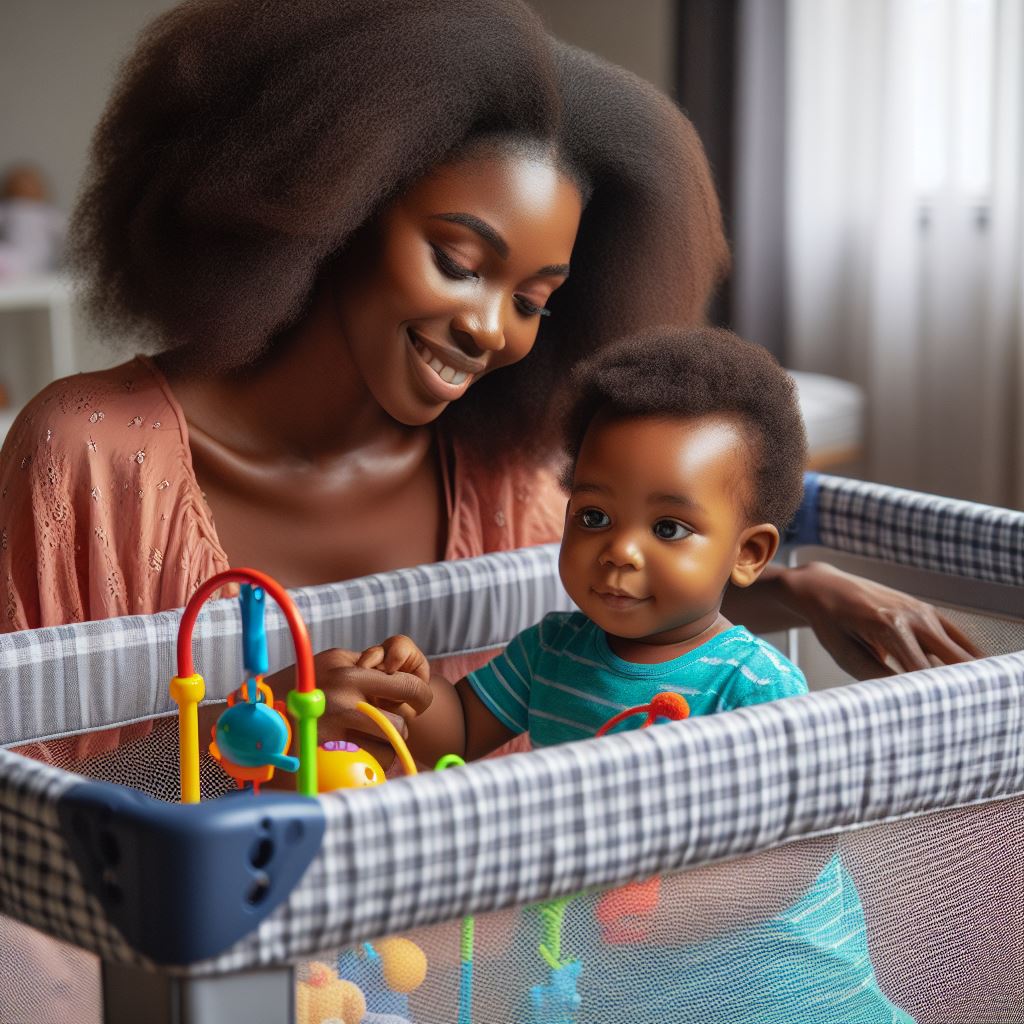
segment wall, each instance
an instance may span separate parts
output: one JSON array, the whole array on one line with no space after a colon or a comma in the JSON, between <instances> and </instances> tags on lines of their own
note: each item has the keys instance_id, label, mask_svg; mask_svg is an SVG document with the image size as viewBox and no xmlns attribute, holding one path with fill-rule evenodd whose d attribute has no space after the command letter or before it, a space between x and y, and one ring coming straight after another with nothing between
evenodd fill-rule
<instances>
[{"instance_id":1,"label":"wall","mask_svg":"<svg viewBox=\"0 0 1024 1024\"><path fill-rule=\"evenodd\" d=\"M552 33L567 42L596 53L634 72L670 94L674 91L674 0L640 0L630 3L620 0L529 0Z\"/></svg>"},{"instance_id":2,"label":"wall","mask_svg":"<svg viewBox=\"0 0 1024 1024\"><path fill-rule=\"evenodd\" d=\"M85 163L89 138L103 108L120 61L128 51L137 33L154 15L172 5L166 0L1 0L0 11L0 169L17 160L30 159L40 164L49 178L58 204L67 210L73 201Z\"/></svg>"}]
</instances>

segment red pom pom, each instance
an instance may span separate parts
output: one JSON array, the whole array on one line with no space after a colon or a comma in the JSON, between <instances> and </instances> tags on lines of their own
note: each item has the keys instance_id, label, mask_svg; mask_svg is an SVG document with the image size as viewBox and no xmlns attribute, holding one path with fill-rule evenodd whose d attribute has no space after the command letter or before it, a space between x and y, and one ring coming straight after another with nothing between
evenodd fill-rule
<instances>
[{"instance_id":1,"label":"red pom pom","mask_svg":"<svg viewBox=\"0 0 1024 1024\"><path fill-rule=\"evenodd\" d=\"M674 692L663 692L654 696L650 704L651 711L658 717L662 717L674 720L682 720L687 718L690 713L689 705L683 696Z\"/></svg>"}]
</instances>

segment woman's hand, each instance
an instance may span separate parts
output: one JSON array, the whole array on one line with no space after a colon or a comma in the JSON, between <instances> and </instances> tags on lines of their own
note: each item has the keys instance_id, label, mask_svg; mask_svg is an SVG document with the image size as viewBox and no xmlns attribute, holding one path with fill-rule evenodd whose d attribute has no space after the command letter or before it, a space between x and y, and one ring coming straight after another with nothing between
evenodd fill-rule
<instances>
[{"instance_id":1,"label":"woman's hand","mask_svg":"<svg viewBox=\"0 0 1024 1024\"><path fill-rule=\"evenodd\" d=\"M784 590L788 597L785 602L804 617L822 644L839 666L856 678L868 678L927 668L936 663L955 664L983 656L982 652L951 621L930 605L878 583L851 575L823 562L814 562L784 573Z\"/></svg>"}]
</instances>

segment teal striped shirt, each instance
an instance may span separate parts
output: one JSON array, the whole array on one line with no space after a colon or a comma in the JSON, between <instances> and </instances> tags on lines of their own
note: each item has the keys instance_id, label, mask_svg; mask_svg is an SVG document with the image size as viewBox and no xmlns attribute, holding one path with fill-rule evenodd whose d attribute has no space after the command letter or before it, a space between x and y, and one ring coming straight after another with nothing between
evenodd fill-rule
<instances>
[{"instance_id":1,"label":"teal striped shirt","mask_svg":"<svg viewBox=\"0 0 1024 1024\"><path fill-rule=\"evenodd\" d=\"M467 677L472 688L495 717L515 733L528 732L535 748L592 737L609 718L627 708L648 703L659 692L673 691L685 696L693 716L709 714L808 692L803 673L780 652L741 626L734 626L686 654L659 664L637 664L621 659L610 650L605 633L580 612L556 612L516 636L503 653ZM640 727L644 718L638 715L617 725L616 732Z\"/></svg>"},{"instance_id":2,"label":"teal striped shirt","mask_svg":"<svg viewBox=\"0 0 1024 1024\"><path fill-rule=\"evenodd\" d=\"M878 986L869 954L863 910L854 884L837 853L795 904L765 921L696 945L658 949L649 945L615 947L614 956L587 955L580 984L584 1016L599 1009L610 993L638 1008L632 1021L698 1021L721 1024L913 1024L912 1018L889 1002ZM673 691L684 695L693 717L807 693L807 683L800 670L773 647L740 626L734 626L681 657L654 665L629 663L613 654L603 631L579 612L558 612L518 635L498 657L468 676L469 683L490 711L514 733L528 732L536 748L591 737L610 717L627 708L648 703L659 692ZM617 725L616 731L639 728L645 720L640 714Z\"/></svg>"}]
</instances>

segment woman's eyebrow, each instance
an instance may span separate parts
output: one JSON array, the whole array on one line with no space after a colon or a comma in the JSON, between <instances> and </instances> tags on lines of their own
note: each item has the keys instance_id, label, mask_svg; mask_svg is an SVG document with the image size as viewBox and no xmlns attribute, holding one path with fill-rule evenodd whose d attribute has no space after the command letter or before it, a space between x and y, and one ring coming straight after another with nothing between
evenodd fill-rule
<instances>
[{"instance_id":1,"label":"woman's eyebrow","mask_svg":"<svg viewBox=\"0 0 1024 1024\"><path fill-rule=\"evenodd\" d=\"M510 251L507 241L489 224L477 216L464 212L452 212L432 215L431 218L462 225L473 231L485 241L504 261L508 256ZM568 277L570 268L568 264L555 264L545 266L539 269L534 276L557 276Z\"/></svg>"},{"instance_id":2,"label":"woman's eyebrow","mask_svg":"<svg viewBox=\"0 0 1024 1024\"><path fill-rule=\"evenodd\" d=\"M509 246L502 236L490 225L481 219L471 214L462 212L454 212L432 215L432 219L461 224L473 231L489 244L502 259L507 259L509 252Z\"/></svg>"}]
</instances>

